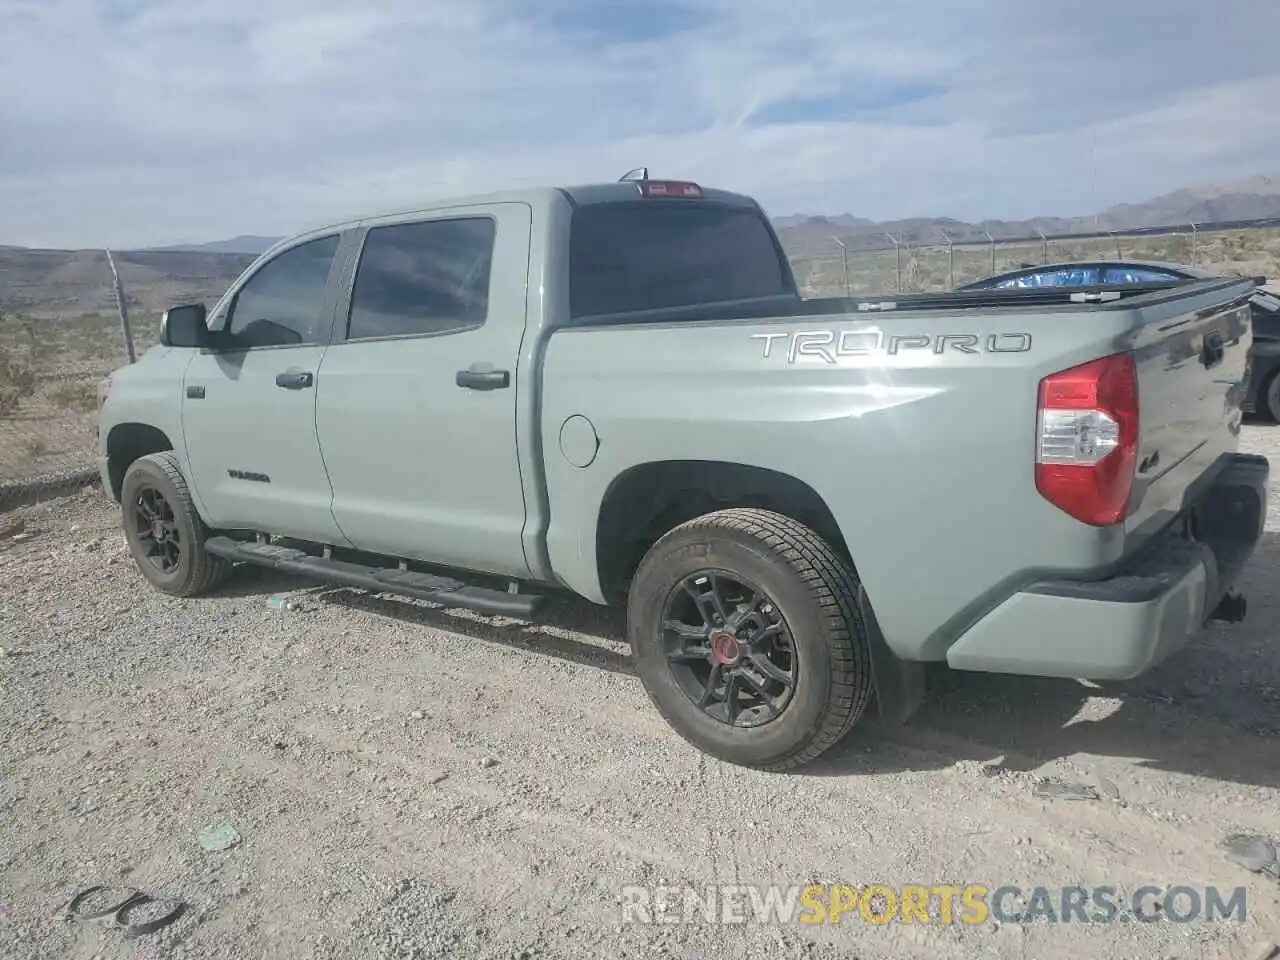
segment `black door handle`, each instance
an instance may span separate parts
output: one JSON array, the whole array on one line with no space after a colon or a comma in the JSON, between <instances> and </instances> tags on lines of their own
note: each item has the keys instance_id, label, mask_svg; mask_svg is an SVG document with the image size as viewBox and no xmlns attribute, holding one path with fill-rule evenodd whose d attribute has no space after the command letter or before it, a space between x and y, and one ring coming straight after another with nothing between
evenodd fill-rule
<instances>
[{"instance_id":1,"label":"black door handle","mask_svg":"<svg viewBox=\"0 0 1280 960\"><path fill-rule=\"evenodd\" d=\"M303 389L311 387L313 383L313 376L312 372L294 371L277 374L275 381L276 385L285 389Z\"/></svg>"},{"instance_id":2,"label":"black door handle","mask_svg":"<svg viewBox=\"0 0 1280 960\"><path fill-rule=\"evenodd\" d=\"M457 372L455 380L457 386L475 390L487 391L507 388L510 384L510 372L505 370L485 371L462 370Z\"/></svg>"},{"instance_id":3,"label":"black door handle","mask_svg":"<svg viewBox=\"0 0 1280 960\"><path fill-rule=\"evenodd\" d=\"M203 399L206 395L206 388L202 385L191 385L186 387L186 397L192 399Z\"/></svg>"}]
</instances>

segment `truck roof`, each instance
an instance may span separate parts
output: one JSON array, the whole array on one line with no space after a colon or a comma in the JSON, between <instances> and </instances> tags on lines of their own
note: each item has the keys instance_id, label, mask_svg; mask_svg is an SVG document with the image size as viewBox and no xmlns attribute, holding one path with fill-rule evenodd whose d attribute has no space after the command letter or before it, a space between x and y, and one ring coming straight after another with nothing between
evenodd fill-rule
<instances>
[{"instance_id":1,"label":"truck roof","mask_svg":"<svg viewBox=\"0 0 1280 960\"><path fill-rule=\"evenodd\" d=\"M592 183L573 186L536 186L460 196L448 196L401 207L370 211L337 220L316 224L288 236L272 246L264 255L304 237L323 232L348 228L364 221L403 216L462 206L503 203L526 203L532 206L554 202L559 196L568 199L572 204L581 206L605 202L616 202L640 198L638 180ZM743 207L755 208L759 205L749 196L699 185L702 199ZM669 178L650 178L650 182L661 182ZM672 179L671 182L690 183L694 181Z\"/></svg>"}]
</instances>

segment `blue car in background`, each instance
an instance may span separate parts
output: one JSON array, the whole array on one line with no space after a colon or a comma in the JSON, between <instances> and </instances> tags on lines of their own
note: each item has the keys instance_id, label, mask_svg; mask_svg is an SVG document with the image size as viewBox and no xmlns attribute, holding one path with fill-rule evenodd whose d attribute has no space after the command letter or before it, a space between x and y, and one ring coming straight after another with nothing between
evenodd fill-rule
<instances>
[{"instance_id":1,"label":"blue car in background","mask_svg":"<svg viewBox=\"0 0 1280 960\"><path fill-rule=\"evenodd\" d=\"M1089 287L1126 284L1212 279L1223 275L1190 266L1160 262L1081 261L1023 267L1017 270L990 277L959 287L961 291L1074 286ZM1275 422L1280 422L1280 298L1272 291L1259 286L1251 299L1254 344L1250 352L1250 372L1243 407L1245 411L1263 415Z\"/></svg>"},{"instance_id":2,"label":"blue car in background","mask_svg":"<svg viewBox=\"0 0 1280 960\"><path fill-rule=\"evenodd\" d=\"M1210 279L1218 275L1195 268L1152 262L1128 262L1090 261L1086 262L1028 266L1022 269L977 281L960 288L964 290L1056 287L1063 286L1095 286L1117 284L1148 283L1192 279Z\"/></svg>"}]
</instances>

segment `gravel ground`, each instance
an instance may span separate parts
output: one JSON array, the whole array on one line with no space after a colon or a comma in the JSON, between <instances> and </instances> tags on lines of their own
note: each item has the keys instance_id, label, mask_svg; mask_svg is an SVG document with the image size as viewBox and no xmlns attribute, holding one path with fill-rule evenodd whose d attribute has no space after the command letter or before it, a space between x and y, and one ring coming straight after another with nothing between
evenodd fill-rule
<instances>
[{"instance_id":1,"label":"gravel ground","mask_svg":"<svg viewBox=\"0 0 1280 960\"><path fill-rule=\"evenodd\" d=\"M1280 499L1273 496L1268 534L1242 582L1252 608L1244 625L1211 627L1193 646L1138 681L1103 688L979 675L939 675L929 703L900 731L868 723L802 773L769 776L703 758L665 727L630 671L619 619L587 604L562 603L538 625L450 612L245 570L216 597L180 603L151 591L127 558L114 509L95 491L25 510L26 535L0 544L0 953L4 957L396 958L681 957L697 958L1246 957L1259 941L1280 940L1280 887L1227 862L1217 845L1228 831L1280 832ZM622 925L617 899L623 885L671 883L979 883L987 885L1246 886L1249 900L1245 923L870 925L854 916L837 925ZM65 921L59 909L78 890L95 883L127 885L188 902L190 910L166 931L130 940L103 924ZM1100 800L1042 800L1032 789L1044 775L1101 786ZM1280 427L1247 426L1243 448L1280 458ZM230 823L241 839L227 850L207 852L197 834ZM277 611L267 599L283 592L291 602Z\"/></svg>"}]
</instances>

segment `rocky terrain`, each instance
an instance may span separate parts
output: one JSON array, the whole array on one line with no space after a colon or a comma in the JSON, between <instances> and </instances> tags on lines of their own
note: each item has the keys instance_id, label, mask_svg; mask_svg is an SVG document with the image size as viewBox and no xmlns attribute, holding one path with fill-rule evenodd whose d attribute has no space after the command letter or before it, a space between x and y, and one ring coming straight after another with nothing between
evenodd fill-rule
<instances>
[{"instance_id":1,"label":"rocky terrain","mask_svg":"<svg viewBox=\"0 0 1280 960\"><path fill-rule=\"evenodd\" d=\"M186 957L375 960L442 958L936 958L1258 958L1280 935L1280 886L1229 862L1219 844L1233 830L1280 834L1280 497L1273 497L1267 538L1245 574L1249 620L1210 628L1193 645L1138 681L1108 686L939 673L925 708L904 728L890 731L869 720L821 761L792 775L768 775L725 765L694 752L660 720L631 671L618 617L584 603L560 602L538 624L484 617L242 570L217 596L181 603L150 590L125 553L116 510L95 490L21 511L22 530L0 542L0 958L28 960ZM618 900L624 885L674 883L1016 884L1022 887L1179 885L1247 889L1245 922L1062 924L987 921L978 925L869 924L850 914L840 924L624 925ZM105 924L62 919L60 908L91 884L133 887L189 905L170 928L131 940ZM1280 427L1249 426L1244 448L1280 456ZM1079 785L1085 799L1040 796L1042 777Z\"/></svg>"}]
</instances>

